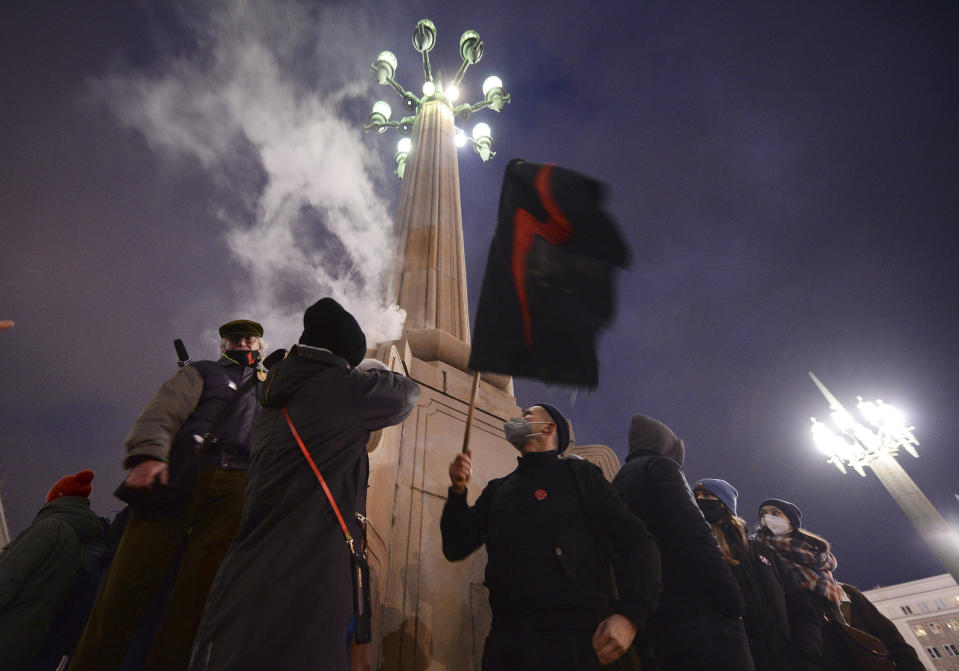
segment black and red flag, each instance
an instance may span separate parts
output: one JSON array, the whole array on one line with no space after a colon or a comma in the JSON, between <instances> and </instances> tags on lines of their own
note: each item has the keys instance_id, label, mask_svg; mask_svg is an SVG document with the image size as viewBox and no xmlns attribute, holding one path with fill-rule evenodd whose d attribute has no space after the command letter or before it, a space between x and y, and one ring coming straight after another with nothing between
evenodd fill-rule
<instances>
[{"instance_id":1,"label":"black and red flag","mask_svg":"<svg viewBox=\"0 0 959 671\"><path fill-rule=\"evenodd\" d=\"M616 269L628 266L630 254L616 224L602 208L604 188L598 181L554 165L530 163L515 158L506 168L500 199L497 225L491 246L476 316L469 369L534 378L550 382L595 387L598 382L596 339L599 331L611 321L615 311L614 277Z\"/></svg>"}]
</instances>

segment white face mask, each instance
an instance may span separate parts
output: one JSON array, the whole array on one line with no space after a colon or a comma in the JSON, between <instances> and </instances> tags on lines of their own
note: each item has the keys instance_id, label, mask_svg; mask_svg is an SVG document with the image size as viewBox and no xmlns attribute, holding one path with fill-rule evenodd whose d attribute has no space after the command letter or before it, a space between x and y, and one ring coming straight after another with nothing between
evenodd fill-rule
<instances>
[{"instance_id":1,"label":"white face mask","mask_svg":"<svg viewBox=\"0 0 959 671\"><path fill-rule=\"evenodd\" d=\"M783 535L791 531L791 523L786 519L766 514L761 517L761 524L771 531L773 534L778 536Z\"/></svg>"}]
</instances>

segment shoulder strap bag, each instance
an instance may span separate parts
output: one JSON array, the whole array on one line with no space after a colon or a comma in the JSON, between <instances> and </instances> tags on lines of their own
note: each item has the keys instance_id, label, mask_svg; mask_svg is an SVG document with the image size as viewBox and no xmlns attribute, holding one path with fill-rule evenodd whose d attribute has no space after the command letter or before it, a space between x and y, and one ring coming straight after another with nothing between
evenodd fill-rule
<instances>
[{"instance_id":1,"label":"shoulder strap bag","mask_svg":"<svg viewBox=\"0 0 959 671\"><path fill-rule=\"evenodd\" d=\"M294 425L285 406L282 411L290 430L323 490L332 508L339 523L350 554L353 591L353 602L355 626L354 639L356 643L362 644L371 642L371 627L372 621L369 573L369 565L364 541L362 552L358 552L353 539L329 488Z\"/></svg>"}]
</instances>

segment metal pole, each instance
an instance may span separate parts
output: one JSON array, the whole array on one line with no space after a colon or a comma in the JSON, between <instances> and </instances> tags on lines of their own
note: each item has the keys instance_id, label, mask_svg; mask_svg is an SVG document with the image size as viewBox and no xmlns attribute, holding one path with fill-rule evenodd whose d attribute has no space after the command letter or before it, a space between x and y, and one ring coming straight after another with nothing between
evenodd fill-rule
<instances>
[{"instance_id":1,"label":"metal pole","mask_svg":"<svg viewBox=\"0 0 959 671\"><path fill-rule=\"evenodd\" d=\"M945 520L902 467L893 457L887 455L878 457L870 465L880 481L912 523L920 535L953 578L959 583L959 535Z\"/></svg>"}]
</instances>

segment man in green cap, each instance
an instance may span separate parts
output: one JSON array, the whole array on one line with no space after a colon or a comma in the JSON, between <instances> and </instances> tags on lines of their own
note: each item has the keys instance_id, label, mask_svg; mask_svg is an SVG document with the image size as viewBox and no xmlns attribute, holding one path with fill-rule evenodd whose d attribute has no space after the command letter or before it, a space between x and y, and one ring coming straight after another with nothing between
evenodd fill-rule
<instances>
[{"instance_id":1,"label":"man in green cap","mask_svg":"<svg viewBox=\"0 0 959 671\"><path fill-rule=\"evenodd\" d=\"M178 470L174 467L172 487L170 462L180 463L202 443L196 480L178 490L185 491L178 503L159 512L135 507L70 666L70 670L111 671L120 668L140 621L180 548L184 548L173 590L145 667L149 671L175 671L186 667L194 637L209 589L241 519L246 472L250 458L251 428L258 409L257 396L258 377L265 374L259 360L265 349L261 324L240 318L219 327L221 357L217 360L189 361L164 383L142 411L126 439L127 489L156 494L177 491Z\"/></svg>"}]
</instances>

